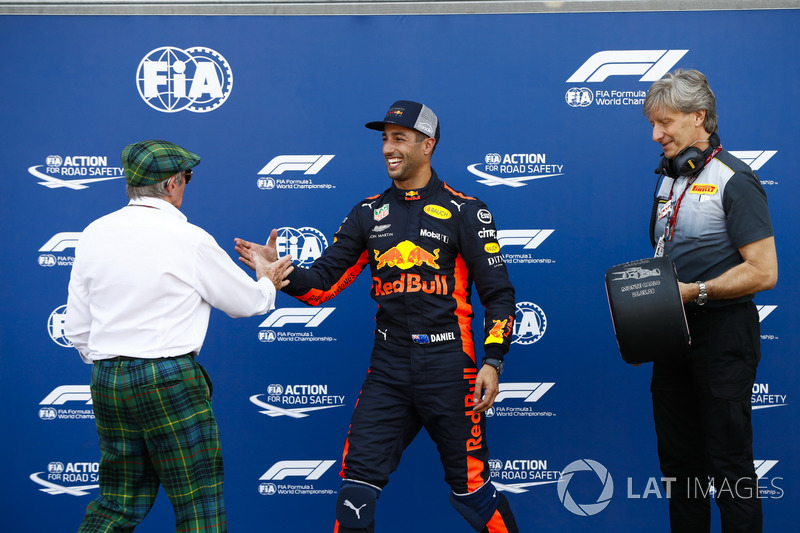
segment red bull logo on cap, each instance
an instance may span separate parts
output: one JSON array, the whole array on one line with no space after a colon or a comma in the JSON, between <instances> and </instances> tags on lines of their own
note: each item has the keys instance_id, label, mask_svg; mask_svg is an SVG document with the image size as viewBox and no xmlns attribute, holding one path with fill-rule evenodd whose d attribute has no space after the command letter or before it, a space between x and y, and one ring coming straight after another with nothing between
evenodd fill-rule
<instances>
[{"instance_id":1,"label":"red bull logo on cap","mask_svg":"<svg viewBox=\"0 0 800 533\"><path fill-rule=\"evenodd\" d=\"M425 264L435 269L441 268L436 262L439 258L439 250L437 247L432 254L410 241L407 240L402 242L382 253L378 250L374 250L374 257L377 262L376 269L380 269L386 266L405 270Z\"/></svg>"}]
</instances>

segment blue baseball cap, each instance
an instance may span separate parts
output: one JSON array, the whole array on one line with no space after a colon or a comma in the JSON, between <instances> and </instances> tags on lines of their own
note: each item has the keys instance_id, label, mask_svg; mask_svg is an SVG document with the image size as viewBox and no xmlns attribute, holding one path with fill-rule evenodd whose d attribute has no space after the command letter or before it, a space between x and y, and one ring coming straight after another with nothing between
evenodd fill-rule
<instances>
[{"instance_id":1,"label":"blue baseball cap","mask_svg":"<svg viewBox=\"0 0 800 533\"><path fill-rule=\"evenodd\" d=\"M440 128L438 119L435 113L429 108L423 104L411 101L403 100L399 100L394 103L387 112L383 121L368 122L364 127L379 131L383 131L386 124L394 124L409 128L424 134L435 139L438 143L440 136Z\"/></svg>"}]
</instances>

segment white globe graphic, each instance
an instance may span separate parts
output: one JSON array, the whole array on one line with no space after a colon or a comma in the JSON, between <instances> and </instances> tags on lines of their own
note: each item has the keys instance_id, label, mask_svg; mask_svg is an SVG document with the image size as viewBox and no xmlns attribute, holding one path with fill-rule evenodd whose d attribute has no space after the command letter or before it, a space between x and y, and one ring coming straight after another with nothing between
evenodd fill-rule
<instances>
[{"instance_id":1,"label":"white globe graphic","mask_svg":"<svg viewBox=\"0 0 800 533\"><path fill-rule=\"evenodd\" d=\"M141 97L153 108L164 111L173 112L185 109L191 102L188 97L181 97L179 92L175 91L175 81L174 74L179 73L185 73L187 63L195 60L181 49L170 47L164 47L153 51L141 61L137 74L137 84ZM145 78L146 64L154 62L164 63L167 68L163 75L166 77L166 85L157 85L158 91L154 97L144 88L147 82ZM187 83L191 83L191 78L186 78Z\"/></svg>"},{"instance_id":2,"label":"white globe graphic","mask_svg":"<svg viewBox=\"0 0 800 533\"><path fill-rule=\"evenodd\" d=\"M500 154L496 153L490 153L485 155L485 164L490 165L496 165L501 163L501 158Z\"/></svg>"},{"instance_id":3,"label":"white globe graphic","mask_svg":"<svg viewBox=\"0 0 800 533\"><path fill-rule=\"evenodd\" d=\"M565 100L567 104L573 107L588 107L593 101L593 95L590 89L584 87L582 88L572 88L568 90L565 95Z\"/></svg>"},{"instance_id":4,"label":"white globe graphic","mask_svg":"<svg viewBox=\"0 0 800 533\"><path fill-rule=\"evenodd\" d=\"M213 50L202 47L195 47L184 50L174 47L163 47L151 51L140 62L136 77L138 91L143 100L151 107L159 111L171 113L186 110L194 112L206 112L217 108L226 100L231 91L233 83L232 71L225 58ZM195 79L201 66L204 74L199 81ZM199 89L193 93L196 80ZM208 86L209 80L213 80L213 86Z\"/></svg>"},{"instance_id":5,"label":"white globe graphic","mask_svg":"<svg viewBox=\"0 0 800 533\"><path fill-rule=\"evenodd\" d=\"M323 234L314 228L308 227L295 228L289 227L282 227L277 229L277 251L279 259L285 255L291 255L294 263L298 266L306 268L310 266L322 253L327 246L327 240Z\"/></svg>"},{"instance_id":6,"label":"white globe graphic","mask_svg":"<svg viewBox=\"0 0 800 533\"><path fill-rule=\"evenodd\" d=\"M72 343L65 335L64 327L66 316L66 305L62 305L53 311L48 319L47 328L48 326L48 333L53 341L60 346L68 348L74 347Z\"/></svg>"},{"instance_id":7,"label":"white globe graphic","mask_svg":"<svg viewBox=\"0 0 800 533\"><path fill-rule=\"evenodd\" d=\"M547 319L545 314L541 307L531 302L518 302L516 305L516 312L514 326L514 333L512 343L516 344L529 345L534 343L541 339L545 332L547 327Z\"/></svg>"}]
</instances>

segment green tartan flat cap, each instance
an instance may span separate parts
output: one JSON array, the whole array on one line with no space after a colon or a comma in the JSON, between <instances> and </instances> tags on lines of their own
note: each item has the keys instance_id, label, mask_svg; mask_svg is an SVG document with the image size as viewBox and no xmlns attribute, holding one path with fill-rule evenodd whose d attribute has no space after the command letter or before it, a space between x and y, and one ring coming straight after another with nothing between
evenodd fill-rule
<instances>
[{"instance_id":1,"label":"green tartan flat cap","mask_svg":"<svg viewBox=\"0 0 800 533\"><path fill-rule=\"evenodd\" d=\"M164 180L178 173L192 168L200 163L200 157L196 154L167 141L159 140L147 140L128 145L122 151L121 158L128 185L135 187L151 185Z\"/></svg>"}]
</instances>

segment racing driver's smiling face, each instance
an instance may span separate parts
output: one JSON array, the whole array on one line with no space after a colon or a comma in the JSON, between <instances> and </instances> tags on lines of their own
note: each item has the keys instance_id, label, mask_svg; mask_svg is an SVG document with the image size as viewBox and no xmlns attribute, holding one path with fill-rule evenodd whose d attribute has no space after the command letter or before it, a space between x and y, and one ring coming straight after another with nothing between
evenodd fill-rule
<instances>
[{"instance_id":1,"label":"racing driver's smiling face","mask_svg":"<svg viewBox=\"0 0 800 533\"><path fill-rule=\"evenodd\" d=\"M409 128L392 124L386 124L383 133L383 152L389 177L393 180L398 188L403 189L419 188L425 184L420 185L421 180L427 181L430 176L430 157L435 140L427 137L419 142L417 132Z\"/></svg>"}]
</instances>

